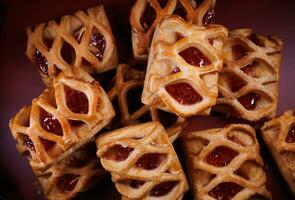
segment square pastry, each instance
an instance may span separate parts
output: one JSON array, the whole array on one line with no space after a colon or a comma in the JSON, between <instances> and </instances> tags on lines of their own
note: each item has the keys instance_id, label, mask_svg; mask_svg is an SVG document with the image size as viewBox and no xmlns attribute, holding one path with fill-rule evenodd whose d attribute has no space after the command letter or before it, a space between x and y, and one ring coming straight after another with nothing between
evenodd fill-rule
<instances>
[{"instance_id":1,"label":"square pastry","mask_svg":"<svg viewBox=\"0 0 295 200\"><path fill-rule=\"evenodd\" d=\"M267 145L269 150L274 158L281 173L285 179L289 186L289 187L295 196L295 110L290 110L285 112L282 116L265 123L261 130L262 132L262 136L264 140Z\"/></svg>"},{"instance_id":2,"label":"square pastry","mask_svg":"<svg viewBox=\"0 0 295 200\"><path fill-rule=\"evenodd\" d=\"M81 146L93 139L94 135L104 127L115 115L113 107L107 95L100 86L98 82L94 81L89 82L84 80L65 76L62 72L55 80L53 88L48 88L37 98L33 100L31 106L24 107L18 112L14 118L10 120L10 128L14 138L17 143L17 147L20 153L28 155L29 162L34 171L42 171L61 160Z\"/></svg>"},{"instance_id":3,"label":"square pastry","mask_svg":"<svg viewBox=\"0 0 295 200\"><path fill-rule=\"evenodd\" d=\"M282 42L279 38L272 36L266 37L257 35L250 29L240 29L230 32L229 37L226 42L223 49L224 66L220 74L218 83L219 91L219 95L215 109L217 111L243 118L250 121L257 121L264 118L273 118L276 114L278 99L278 88L279 74L282 56Z\"/></svg>"},{"instance_id":4,"label":"square pastry","mask_svg":"<svg viewBox=\"0 0 295 200\"><path fill-rule=\"evenodd\" d=\"M115 68L118 62L117 52L115 42L111 28L103 6L96 6L98 7L89 8L87 12L79 11L74 14L61 17L59 22L53 20L46 23L42 23L33 28L27 28L27 35L28 39L26 53L30 60L37 65L44 82L48 86L52 86L53 76L57 76L60 71L64 71L67 75L71 75L73 68L77 68L82 69L90 73L100 73Z\"/></svg>"},{"instance_id":5,"label":"square pastry","mask_svg":"<svg viewBox=\"0 0 295 200\"><path fill-rule=\"evenodd\" d=\"M107 133L98 137L96 141L97 145L97 156L100 157L101 163L104 168L112 174L112 181L114 182L117 189L123 197L123 199L161 199L166 200L181 199L184 194L188 189L187 181L175 151L162 125L158 122L150 122L142 124L130 126Z\"/></svg>"},{"instance_id":6,"label":"square pastry","mask_svg":"<svg viewBox=\"0 0 295 200\"><path fill-rule=\"evenodd\" d=\"M197 25L205 25L213 23L214 14L215 0L191 1L193 0L137 0L131 10L130 21L132 29L132 42L134 57L138 59L147 59L153 35L157 25L164 19L172 15L177 15L181 17L188 22L193 23Z\"/></svg>"},{"instance_id":7,"label":"square pastry","mask_svg":"<svg viewBox=\"0 0 295 200\"><path fill-rule=\"evenodd\" d=\"M221 51L223 43L227 36L227 29L219 25L197 26L190 23L187 23L177 16L173 16L164 20L157 28L154 35L150 53L142 98L144 104L153 106L176 114L182 117L187 117L195 115L209 115L212 106L215 105L218 93L217 80L218 82L218 74L221 69L223 64L223 60L221 56Z\"/></svg>"},{"instance_id":8,"label":"square pastry","mask_svg":"<svg viewBox=\"0 0 295 200\"><path fill-rule=\"evenodd\" d=\"M106 171L102 167L99 160L96 156L96 147L95 142L90 142L68 156L60 162L54 165L41 174L36 174L40 183L42 189L47 199L52 200L61 200L70 199L77 195L80 192L82 192L90 188L103 181L108 175Z\"/></svg>"},{"instance_id":9,"label":"square pastry","mask_svg":"<svg viewBox=\"0 0 295 200\"><path fill-rule=\"evenodd\" d=\"M271 199L271 195L266 188L266 176L263 168L264 164L262 159L259 154L259 145L253 128L247 125L239 124L233 124L222 128L212 129L194 132L191 132L185 135L182 140L189 173L191 187L194 194L194 198L200 200L210 199L226 200Z\"/></svg>"},{"instance_id":10,"label":"square pastry","mask_svg":"<svg viewBox=\"0 0 295 200\"><path fill-rule=\"evenodd\" d=\"M152 121L160 121L164 127L171 141L173 141L176 139L187 124L187 120L185 118L179 117L174 114L160 110L152 106L142 104L141 100L141 96L143 88L145 73L146 72L135 66L129 66L125 64L119 64L117 70L115 77L114 85L108 94L114 105L117 114L114 121L115 128L147 122Z\"/></svg>"}]
</instances>

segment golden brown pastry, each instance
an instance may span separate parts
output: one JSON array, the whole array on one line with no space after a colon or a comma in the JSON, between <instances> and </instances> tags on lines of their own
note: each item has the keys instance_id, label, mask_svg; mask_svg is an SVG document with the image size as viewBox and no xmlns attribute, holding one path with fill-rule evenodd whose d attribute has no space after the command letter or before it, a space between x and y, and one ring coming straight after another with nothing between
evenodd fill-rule
<instances>
[{"instance_id":1,"label":"golden brown pastry","mask_svg":"<svg viewBox=\"0 0 295 200\"><path fill-rule=\"evenodd\" d=\"M94 142L90 142L70 155L60 162L54 165L41 174L38 175L38 179L46 197L50 200L63 200L70 199L77 195L77 193L82 192L91 187L97 184L103 180L107 177L107 173L102 167L99 160L96 156L96 147Z\"/></svg>"},{"instance_id":2,"label":"golden brown pastry","mask_svg":"<svg viewBox=\"0 0 295 200\"><path fill-rule=\"evenodd\" d=\"M55 80L53 88L48 88L37 98L32 101L32 105L22 108L10 122L10 128L14 138L17 142L17 147L20 153L28 155L29 162L34 171L42 171L61 160L87 142L93 139L94 135L106 125L115 115L113 107L107 95L100 86L98 82L94 81L89 82L82 79L68 77L61 73Z\"/></svg>"},{"instance_id":3,"label":"golden brown pastry","mask_svg":"<svg viewBox=\"0 0 295 200\"><path fill-rule=\"evenodd\" d=\"M27 33L28 37L26 53L30 60L36 64L43 79L44 83L48 86L52 86L53 77L58 75L60 71L64 71L66 75L71 76L73 68L82 69L90 73L100 73L115 68L118 63L118 57L115 43L111 28L103 6L96 6L98 7L89 8L87 12L79 11L72 15L68 15L61 18L59 22L53 20L46 23L40 24L33 28L28 28Z\"/></svg>"},{"instance_id":4,"label":"golden brown pastry","mask_svg":"<svg viewBox=\"0 0 295 200\"><path fill-rule=\"evenodd\" d=\"M139 199L148 200L152 199L171 200L182 199L183 194L188 190L186 178L174 149L162 125L158 122L151 122L142 124L130 126L107 133L98 137L96 141L98 152L97 150L97 155L100 159L103 167L112 174L112 181L114 182L117 189L124 199Z\"/></svg>"},{"instance_id":5,"label":"golden brown pastry","mask_svg":"<svg viewBox=\"0 0 295 200\"><path fill-rule=\"evenodd\" d=\"M213 23L214 13L215 0L205 0L201 1L187 0L137 0L131 10L130 21L132 29L132 42L134 57L138 59L147 59L153 35L157 25L165 18L173 15L177 15L181 17L188 22L193 23L199 25L205 25Z\"/></svg>"},{"instance_id":6,"label":"golden brown pastry","mask_svg":"<svg viewBox=\"0 0 295 200\"><path fill-rule=\"evenodd\" d=\"M203 200L207 199L230 200L267 199L271 199L271 195L266 188L266 176L263 167L263 161L259 154L259 145L253 128L247 125L239 124L233 124L222 128L212 129L187 133L182 140L188 168L191 186L194 195L194 199Z\"/></svg>"},{"instance_id":7,"label":"golden brown pastry","mask_svg":"<svg viewBox=\"0 0 295 200\"><path fill-rule=\"evenodd\" d=\"M120 64L117 69L114 87L107 93L112 101L117 101L119 109L120 115L118 113L117 117L120 117L121 126L126 126L151 121L158 121L162 122L171 141L175 140L183 129L187 124L186 119L164 111L159 110L154 107L142 104L140 99L143 87L145 72L141 70L134 67L131 67L125 64Z\"/></svg>"},{"instance_id":8,"label":"golden brown pastry","mask_svg":"<svg viewBox=\"0 0 295 200\"><path fill-rule=\"evenodd\" d=\"M212 106L215 105L218 93L217 83L219 70L221 71L223 60L221 56L221 51L223 43L227 36L227 29L219 25L209 25L206 27L193 25L184 21L179 17L173 16L162 21L155 32L150 53L142 98L144 104L149 105L174 113L179 116L183 117L187 117L195 115L209 115Z\"/></svg>"},{"instance_id":9,"label":"golden brown pastry","mask_svg":"<svg viewBox=\"0 0 295 200\"><path fill-rule=\"evenodd\" d=\"M267 37L257 35L250 29L239 29L231 32L227 41L223 49L224 65L218 81L219 93L219 97L217 101L218 105L215 110L243 118L252 121L256 121L265 118L273 118L276 113L278 98L278 86L279 76L282 54L282 41L278 38L273 36Z\"/></svg>"},{"instance_id":10,"label":"golden brown pastry","mask_svg":"<svg viewBox=\"0 0 295 200\"><path fill-rule=\"evenodd\" d=\"M289 187L295 196L295 114L294 110L287 111L281 116L270 121L265 123L261 130L262 130L262 135L264 140L267 145L269 150L274 158L280 171L288 184Z\"/></svg>"}]
</instances>

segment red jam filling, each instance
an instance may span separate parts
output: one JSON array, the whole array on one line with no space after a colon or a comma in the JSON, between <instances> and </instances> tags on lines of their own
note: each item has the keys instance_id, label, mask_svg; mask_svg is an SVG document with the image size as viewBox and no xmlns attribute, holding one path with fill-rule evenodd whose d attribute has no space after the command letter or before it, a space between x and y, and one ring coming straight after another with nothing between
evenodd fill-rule
<instances>
[{"instance_id":1,"label":"red jam filling","mask_svg":"<svg viewBox=\"0 0 295 200\"><path fill-rule=\"evenodd\" d=\"M186 83L178 83L170 85L169 85L165 87L167 92L178 102L183 105L189 105L194 104L198 102L202 101L203 98L195 90L190 84Z\"/></svg>"},{"instance_id":2,"label":"red jam filling","mask_svg":"<svg viewBox=\"0 0 295 200\"><path fill-rule=\"evenodd\" d=\"M174 14L179 16L183 18L184 19L186 19L187 12L181 3L180 4L178 0L177 3L177 4L173 13Z\"/></svg>"},{"instance_id":3,"label":"red jam filling","mask_svg":"<svg viewBox=\"0 0 295 200\"><path fill-rule=\"evenodd\" d=\"M219 184L210 191L209 190L209 195L216 199L221 200L230 200L238 193L244 188L235 183L229 182L224 182Z\"/></svg>"},{"instance_id":4,"label":"red jam filling","mask_svg":"<svg viewBox=\"0 0 295 200\"><path fill-rule=\"evenodd\" d=\"M168 1L169 0L158 0L158 2L161 8L164 8L166 5Z\"/></svg>"},{"instance_id":5,"label":"red jam filling","mask_svg":"<svg viewBox=\"0 0 295 200\"><path fill-rule=\"evenodd\" d=\"M176 34L176 41L178 41L182 39L183 37L184 39L184 35L178 32Z\"/></svg>"},{"instance_id":6,"label":"red jam filling","mask_svg":"<svg viewBox=\"0 0 295 200\"><path fill-rule=\"evenodd\" d=\"M214 22L214 15L215 17L214 10L212 9L208 11L203 18L202 22L204 26L208 25L209 24L213 24Z\"/></svg>"},{"instance_id":7,"label":"red jam filling","mask_svg":"<svg viewBox=\"0 0 295 200\"><path fill-rule=\"evenodd\" d=\"M161 163L166 157L166 155L165 154L153 153L148 153L150 154L146 154L139 158L135 165L140 168L142 168L146 170L152 170L158 167Z\"/></svg>"},{"instance_id":8,"label":"red jam filling","mask_svg":"<svg viewBox=\"0 0 295 200\"><path fill-rule=\"evenodd\" d=\"M138 189L139 188L143 185L144 185L145 181L135 180L131 180L129 184L132 188Z\"/></svg>"},{"instance_id":9,"label":"red jam filling","mask_svg":"<svg viewBox=\"0 0 295 200\"><path fill-rule=\"evenodd\" d=\"M31 151L35 151L35 147L32 140L26 135L23 135L22 138L23 142Z\"/></svg>"},{"instance_id":10,"label":"red jam filling","mask_svg":"<svg viewBox=\"0 0 295 200\"><path fill-rule=\"evenodd\" d=\"M247 94L238 98L238 101L248 110L254 110L256 107L258 100L259 102L260 96L261 95L254 93L251 93Z\"/></svg>"},{"instance_id":11,"label":"red jam filling","mask_svg":"<svg viewBox=\"0 0 295 200\"><path fill-rule=\"evenodd\" d=\"M61 192L69 192L73 191L77 184L78 183L79 177L78 175L68 174L66 174L59 178L59 179L57 183L57 186Z\"/></svg>"},{"instance_id":12,"label":"red jam filling","mask_svg":"<svg viewBox=\"0 0 295 200\"><path fill-rule=\"evenodd\" d=\"M40 118L39 116L40 123L42 128L47 131L55 134L61 136L63 135L63 132L62 127L60 123L57 119L57 118L45 111L44 109L40 108Z\"/></svg>"},{"instance_id":13,"label":"red jam filling","mask_svg":"<svg viewBox=\"0 0 295 200\"><path fill-rule=\"evenodd\" d=\"M94 52L92 52L99 61L102 61L104 53L106 47L106 43L105 38L103 35L96 31L93 31L93 32L90 39L89 44L89 46L93 47L97 50Z\"/></svg>"},{"instance_id":14,"label":"red jam filling","mask_svg":"<svg viewBox=\"0 0 295 200\"><path fill-rule=\"evenodd\" d=\"M42 54L39 50L36 50L34 54L35 61L39 69L43 74L48 75L48 64L47 60Z\"/></svg>"},{"instance_id":15,"label":"red jam filling","mask_svg":"<svg viewBox=\"0 0 295 200\"><path fill-rule=\"evenodd\" d=\"M223 167L228 165L238 154L239 153L233 150L223 146L220 146L216 148L207 156L206 161L208 164L213 165L217 167Z\"/></svg>"},{"instance_id":16,"label":"red jam filling","mask_svg":"<svg viewBox=\"0 0 295 200\"><path fill-rule=\"evenodd\" d=\"M196 66L203 67L211 64L210 60L198 49L195 47L189 47L189 48L182 50L179 54L185 61L191 65Z\"/></svg>"},{"instance_id":17,"label":"red jam filling","mask_svg":"<svg viewBox=\"0 0 295 200\"><path fill-rule=\"evenodd\" d=\"M106 159L111 160L119 161L123 161L126 160L133 151L135 149L128 147L124 147L120 145L114 145L105 153L103 157Z\"/></svg>"},{"instance_id":18,"label":"red jam filling","mask_svg":"<svg viewBox=\"0 0 295 200\"><path fill-rule=\"evenodd\" d=\"M143 13L143 14L140 19L140 22L144 30L147 31L151 26L155 20L157 15L157 14L154 8L148 3L147 4Z\"/></svg>"},{"instance_id":19,"label":"red jam filling","mask_svg":"<svg viewBox=\"0 0 295 200\"><path fill-rule=\"evenodd\" d=\"M46 139L40 138L40 140L45 150L47 151L54 147L56 144L55 142L51 141Z\"/></svg>"},{"instance_id":20,"label":"red jam filling","mask_svg":"<svg viewBox=\"0 0 295 200\"><path fill-rule=\"evenodd\" d=\"M173 68L172 74L173 73L177 73L181 71L178 67L177 67Z\"/></svg>"},{"instance_id":21,"label":"red jam filling","mask_svg":"<svg viewBox=\"0 0 295 200\"><path fill-rule=\"evenodd\" d=\"M257 77L254 71L253 72L253 67L259 63L256 61L255 61L251 63L245 67L241 69L243 72L249 76L253 77Z\"/></svg>"},{"instance_id":22,"label":"red jam filling","mask_svg":"<svg viewBox=\"0 0 295 200\"><path fill-rule=\"evenodd\" d=\"M72 112L76 113L87 114L88 112L88 106L89 108L88 100L87 96L82 92L74 90L67 86L64 86L65 94L66 98L66 102L67 106Z\"/></svg>"},{"instance_id":23,"label":"red jam filling","mask_svg":"<svg viewBox=\"0 0 295 200\"><path fill-rule=\"evenodd\" d=\"M61 49L61 55L64 60L65 61L69 64L74 64L75 56L75 51L73 47L68 43L65 40L64 42Z\"/></svg>"},{"instance_id":24,"label":"red jam filling","mask_svg":"<svg viewBox=\"0 0 295 200\"><path fill-rule=\"evenodd\" d=\"M243 57L247 54L248 50L248 49L241 45L236 45L232 46L232 51L234 60L237 60Z\"/></svg>"},{"instance_id":25,"label":"red jam filling","mask_svg":"<svg viewBox=\"0 0 295 200\"><path fill-rule=\"evenodd\" d=\"M294 143L295 141L295 123L290 129L288 132L286 139L285 138L286 143Z\"/></svg>"},{"instance_id":26,"label":"red jam filling","mask_svg":"<svg viewBox=\"0 0 295 200\"><path fill-rule=\"evenodd\" d=\"M163 196L169 193L178 183L178 181L166 181L168 182L163 182L155 186L149 193L150 196L157 196L155 197Z\"/></svg>"},{"instance_id":27,"label":"red jam filling","mask_svg":"<svg viewBox=\"0 0 295 200\"><path fill-rule=\"evenodd\" d=\"M233 74L230 74L228 77L229 83L230 89L231 87L232 92L236 92L240 90L241 88L245 86L244 82L237 76Z\"/></svg>"}]
</instances>

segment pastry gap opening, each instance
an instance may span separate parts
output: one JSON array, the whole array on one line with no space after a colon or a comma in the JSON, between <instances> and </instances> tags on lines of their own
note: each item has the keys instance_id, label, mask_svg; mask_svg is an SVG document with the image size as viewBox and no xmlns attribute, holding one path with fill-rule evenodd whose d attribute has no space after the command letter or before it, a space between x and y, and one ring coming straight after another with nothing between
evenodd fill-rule
<instances>
[{"instance_id":1,"label":"pastry gap opening","mask_svg":"<svg viewBox=\"0 0 295 200\"><path fill-rule=\"evenodd\" d=\"M152 7L148 1L146 1L146 5L145 6L141 17L140 18L140 23L145 32L147 32L154 22L156 20L157 14L156 10Z\"/></svg>"},{"instance_id":2,"label":"pastry gap opening","mask_svg":"<svg viewBox=\"0 0 295 200\"><path fill-rule=\"evenodd\" d=\"M76 54L75 50L72 45L71 45L66 41L64 39L60 53L62 58L67 64L72 66L73 65L74 65L76 58Z\"/></svg>"}]
</instances>

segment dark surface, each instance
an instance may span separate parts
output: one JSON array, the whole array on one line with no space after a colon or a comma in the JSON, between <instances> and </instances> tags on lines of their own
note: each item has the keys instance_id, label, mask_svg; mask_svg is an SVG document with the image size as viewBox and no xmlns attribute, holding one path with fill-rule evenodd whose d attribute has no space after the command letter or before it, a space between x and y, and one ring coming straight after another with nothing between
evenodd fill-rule
<instances>
[{"instance_id":1,"label":"dark surface","mask_svg":"<svg viewBox=\"0 0 295 200\"><path fill-rule=\"evenodd\" d=\"M131 60L130 28L128 19L131 6L134 1L112 0L98 1L72 0L6 0L0 4L0 29L1 33L0 40L1 79L0 90L2 92L0 100L1 111L0 156L0 200L2 195L10 200L18 199L31 200L42 199L35 186L35 179L25 158L19 155L7 124L9 120L21 107L30 103L33 97L37 97L44 88L36 68L29 62L24 53L26 48L26 37L25 28L41 22L56 18L66 14L70 14L78 10L101 4L105 5L119 48L120 62L127 62ZM284 42L284 58L281 72L279 105L278 114L280 114L285 110L294 107L295 103L294 87L295 83L295 4L294 0L259 0L240 1L234 0L217 0L216 15L216 21L226 26L230 29L242 27L251 27L259 34L269 35L274 34L282 38ZM274 200L293 199L285 183L282 179L263 143L261 143L262 154L266 161L266 169L268 173L269 184ZM231 121L217 116L215 117L194 117L186 131L221 126ZM106 199L120 199L112 188L107 186L112 184L108 182L86 194L81 195L79 199L105 199L106 194L113 195Z\"/></svg>"}]
</instances>

